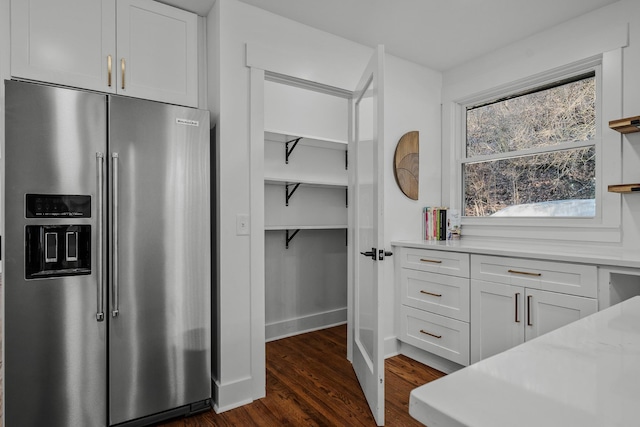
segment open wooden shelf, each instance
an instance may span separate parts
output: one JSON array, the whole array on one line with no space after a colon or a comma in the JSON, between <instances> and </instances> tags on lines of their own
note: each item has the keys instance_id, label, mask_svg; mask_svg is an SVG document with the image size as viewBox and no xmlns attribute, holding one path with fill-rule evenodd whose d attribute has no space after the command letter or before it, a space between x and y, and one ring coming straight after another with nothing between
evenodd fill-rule
<instances>
[{"instance_id":1,"label":"open wooden shelf","mask_svg":"<svg viewBox=\"0 0 640 427\"><path fill-rule=\"evenodd\" d=\"M627 193L640 192L640 183L636 183L632 184L626 184L610 185L608 186L608 190L609 192L620 193Z\"/></svg>"},{"instance_id":2,"label":"open wooden shelf","mask_svg":"<svg viewBox=\"0 0 640 427\"><path fill-rule=\"evenodd\" d=\"M640 132L640 116L636 116L627 118L615 120L609 122L609 127L612 129L624 134L638 132Z\"/></svg>"}]
</instances>

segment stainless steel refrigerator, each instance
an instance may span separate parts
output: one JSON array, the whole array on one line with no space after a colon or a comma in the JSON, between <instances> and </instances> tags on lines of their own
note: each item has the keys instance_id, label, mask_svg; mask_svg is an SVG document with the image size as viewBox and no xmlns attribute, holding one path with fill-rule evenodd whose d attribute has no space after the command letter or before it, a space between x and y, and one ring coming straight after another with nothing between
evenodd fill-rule
<instances>
[{"instance_id":1,"label":"stainless steel refrigerator","mask_svg":"<svg viewBox=\"0 0 640 427\"><path fill-rule=\"evenodd\" d=\"M5 221L5 421L8 426L66 426L142 425L170 417L209 409L211 394L210 273L210 157L208 112L154 102L6 80Z\"/></svg>"}]
</instances>

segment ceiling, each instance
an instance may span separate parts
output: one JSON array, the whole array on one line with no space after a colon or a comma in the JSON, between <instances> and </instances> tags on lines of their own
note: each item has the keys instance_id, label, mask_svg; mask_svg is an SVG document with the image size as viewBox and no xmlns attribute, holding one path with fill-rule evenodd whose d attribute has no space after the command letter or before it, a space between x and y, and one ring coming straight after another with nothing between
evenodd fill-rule
<instances>
[{"instance_id":1,"label":"ceiling","mask_svg":"<svg viewBox=\"0 0 640 427\"><path fill-rule=\"evenodd\" d=\"M239 0L243 2L370 47L384 43L386 52L439 71L444 71L565 21L612 3L619 0L320 0ZM215 0L160 0L206 15Z\"/></svg>"}]
</instances>

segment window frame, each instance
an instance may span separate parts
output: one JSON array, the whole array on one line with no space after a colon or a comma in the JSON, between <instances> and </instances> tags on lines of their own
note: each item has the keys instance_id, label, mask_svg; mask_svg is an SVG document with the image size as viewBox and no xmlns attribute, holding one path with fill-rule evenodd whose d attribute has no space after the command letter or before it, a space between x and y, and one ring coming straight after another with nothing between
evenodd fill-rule
<instances>
[{"instance_id":1,"label":"window frame","mask_svg":"<svg viewBox=\"0 0 640 427\"><path fill-rule=\"evenodd\" d=\"M589 217L462 217L462 234L465 240L480 239L484 240L563 244L608 243L616 244L622 242L621 223L621 195L607 192L607 185L622 182L622 154L620 135L606 127L605 117L612 120L621 114L622 92L622 49L615 49L583 60L501 85L464 97L453 99L443 106L443 117L451 117L450 133L453 143L449 152L449 182L449 197L443 196L443 202L449 201L450 206L463 212L464 200L463 163L466 158L466 108L490 100L535 89L551 82L586 73L593 69L596 73L596 136L594 140L596 151L596 216Z\"/></svg>"},{"instance_id":2,"label":"window frame","mask_svg":"<svg viewBox=\"0 0 640 427\"><path fill-rule=\"evenodd\" d=\"M547 219L560 220L576 219L580 221L601 218L602 211L600 207L599 198L600 181L602 177L602 169L599 165L602 140L602 87L600 83L602 78L602 70L601 63L589 66L581 71L576 70L568 74L546 78L541 81L535 80L535 84L528 85L521 90L511 91L499 91L478 102L462 104L462 140L461 155L459 159L460 179L461 213L465 212L465 179L464 168L465 164L502 160L576 149L594 147L596 159L595 171L596 189L596 209L594 217L577 216L571 217L563 216L517 217L522 219L527 218L535 220L543 220ZM492 154L486 154L467 157L467 112L471 109L508 99L527 95L575 81L579 81L591 77L595 77L595 136L592 140L572 141L564 141L553 145ZM493 220L497 218L492 216L476 217L468 217L464 218L489 218Z\"/></svg>"}]
</instances>

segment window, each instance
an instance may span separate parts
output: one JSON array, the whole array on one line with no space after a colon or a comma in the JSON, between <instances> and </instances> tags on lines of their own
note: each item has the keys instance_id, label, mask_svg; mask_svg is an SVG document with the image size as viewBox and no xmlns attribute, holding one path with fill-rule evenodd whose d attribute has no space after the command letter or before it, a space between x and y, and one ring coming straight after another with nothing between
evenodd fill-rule
<instances>
[{"instance_id":1,"label":"window","mask_svg":"<svg viewBox=\"0 0 640 427\"><path fill-rule=\"evenodd\" d=\"M513 94L466 108L466 135L465 154L462 159L464 215L469 217L505 216L546 217L594 217L596 193L596 104L596 73L592 71L586 74L558 81L521 93Z\"/></svg>"}]
</instances>

